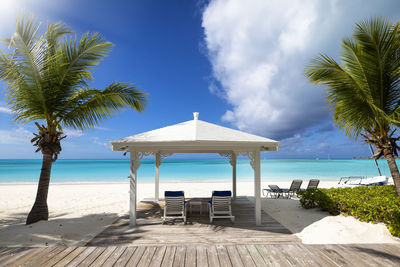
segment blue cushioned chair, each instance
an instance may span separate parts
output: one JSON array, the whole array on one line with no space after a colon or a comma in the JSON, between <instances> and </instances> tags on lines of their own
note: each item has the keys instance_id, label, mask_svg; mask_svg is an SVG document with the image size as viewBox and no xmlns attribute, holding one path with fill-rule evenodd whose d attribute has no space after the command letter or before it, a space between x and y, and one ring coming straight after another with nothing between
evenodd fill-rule
<instances>
[{"instance_id":1,"label":"blue cushioned chair","mask_svg":"<svg viewBox=\"0 0 400 267\"><path fill-rule=\"evenodd\" d=\"M178 218L183 219L184 223L186 223L186 203L184 195L184 191L165 191L165 205L164 210L163 223L164 223L166 219L174 219Z\"/></svg>"},{"instance_id":2,"label":"blue cushioned chair","mask_svg":"<svg viewBox=\"0 0 400 267\"><path fill-rule=\"evenodd\" d=\"M233 223L235 218L232 214L231 203L231 198L232 194L231 191L213 191L212 194L211 200L209 201L210 219L210 223L212 223L214 218L229 218Z\"/></svg>"}]
</instances>

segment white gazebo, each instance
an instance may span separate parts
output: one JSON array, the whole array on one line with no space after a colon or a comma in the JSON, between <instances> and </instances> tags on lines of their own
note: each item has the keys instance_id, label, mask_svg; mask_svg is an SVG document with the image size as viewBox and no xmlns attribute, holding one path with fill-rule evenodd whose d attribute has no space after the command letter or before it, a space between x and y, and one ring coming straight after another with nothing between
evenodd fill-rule
<instances>
[{"instance_id":1,"label":"white gazebo","mask_svg":"<svg viewBox=\"0 0 400 267\"><path fill-rule=\"evenodd\" d=\"M162 159L175 153L217 153L230 159L230 163L232 166L232 192L234 199L236 196L236 159L238 155L247 156L254 171L254 191L256 224L261 226L261 192L260 169L260 151L277 151L279 147L280 143L277 141L224 127L203 121L198 119L199 112L193 112L194 119L189 121L127 137L110 142L113 151L126 151L130 153L130 225L135 227L136 223L137 170L140 166L140 160L145 156L153 155L155 158L155 200L159 200L159 167L162 163Z\"/></svg>"}]
</instances>

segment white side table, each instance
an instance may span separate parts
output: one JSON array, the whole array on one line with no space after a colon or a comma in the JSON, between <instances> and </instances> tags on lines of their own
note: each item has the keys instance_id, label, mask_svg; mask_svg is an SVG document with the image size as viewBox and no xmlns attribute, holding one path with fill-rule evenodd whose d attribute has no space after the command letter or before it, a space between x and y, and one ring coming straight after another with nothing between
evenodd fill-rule
<instances>
[{"instance_id":1,"label":"white side table","mask_svg":"<svg viewBox=\"0 0 400 267\"><path fill-rule=\"evenodd\" d=\"M189 201L189 204L190 214L192 214L192 206L194 206L198 205L199 206L200 216L202 213L202 202L200 201Z\"/></svg>"}]
</instances>

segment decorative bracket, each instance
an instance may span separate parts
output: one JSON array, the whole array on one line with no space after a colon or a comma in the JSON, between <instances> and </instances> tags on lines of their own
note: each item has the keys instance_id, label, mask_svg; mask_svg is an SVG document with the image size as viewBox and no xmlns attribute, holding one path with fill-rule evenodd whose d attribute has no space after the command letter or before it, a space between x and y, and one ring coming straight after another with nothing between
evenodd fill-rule
<instances>
[{"instance_id":1,"label":"decorative bracket","mask_svg":"<svg viewBox=\"0 0 400 267\"><path fill-rule=\"evenodd\" d=\"M232 152L222 152L218 154L223 157L229 158L229 161L232 166L236 163L236 153Z\"/></svg>"},{"instance_id":2,"label":"decorative bracket","mask_svg":"<svg viewBox=\"0 0 400 267\"><path fill-rule=\"evenodd\" d=\"M251 151L249 152L239 152L237 153L243 156L247 156L250 160L250 164L254 171L255 161L255 152Z\"/></svg>"},{"instance_id":3,"label":"decorative bracket","mask_svg":"<svg viewBox=\"0 0 400 267\"><path fill-rule=\"evenodd\" d=\"M158 168L162 163L163 159L169 156L173 155L173 153L159 152L154 152L153 154L155 158L155 163Z\"/></svg>"},{"instance_id":4,"label":"decorative bracket","mask_svg":"<svg viewBox=\"0 0 400 267\"><path fill-rule=\"evenodd\" d=\"M139 151L139 152L134 151L136 152L132 152L130 153L135 153L135 160L133 162L133 166L135 170L138 170L141 164L141 162L140 162L144 156L148 156L152 154L152 152L143 152Z\"/></svg>"}]
</instances>

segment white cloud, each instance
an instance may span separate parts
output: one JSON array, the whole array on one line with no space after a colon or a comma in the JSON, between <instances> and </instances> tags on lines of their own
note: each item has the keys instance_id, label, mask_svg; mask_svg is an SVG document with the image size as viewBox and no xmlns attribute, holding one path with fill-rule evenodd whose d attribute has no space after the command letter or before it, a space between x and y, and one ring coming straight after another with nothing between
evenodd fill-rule
<instances>
[{"instance_id":1,"label":"white cloud","mask_svg":"<svg viewBox=\"0 0 400 267\"><path fill-rule=\"evenodd\" d=\"M0 106L0 113L3 113L12 114L12 110L6 107L4 107Z\"/></svg>"},{"instance_id":2,"label":"white cloud","mask_svg":"<svg viewBox=\"0 0 400 267\"><path fill-rule=\"evenodd\" d=\"M307 0L251 0L247 1L235 0L213 0L204 8L202 26L204 27L205 41L215 80L210 82L210 90L227 101L232 107L222 116L222 120L229 122L240 129L279 139L287 138L327 119L328 113L324 99L324 90L309 83L303 73L311 58L321 53L337 55L341 39L351 33L355 24L361 20L381 12L385 15L391 10L389 6L396 7L396 1L389 1L384 5L380 5L373 1L355 1L333 0L329 1ZM396 9L392 15L400 15L400 11ZM220 89L216 89L216 82L220 84ZM363 9L357 9L361 4Z\"/></svg>"},{"instance_id":3,"label":"white cloud","mask_svg":"<svg viewBox=\"0 0 400 267\"><path fill-rule=\"evenodd\" d=\"M80 137L84 135L84 133L82 131L73 129L70 129L66 128L68 129L63 129L63 133L68 137Z\"/></svg>"},{"instance_id":4,"label":"white cloud","mask_svg":"<svg viewBox=\"0 0 400 267\"><path fill-rule=\"evenodd\" d=\"M92 141L94 144L106 147L109 147L108 143L101 141L99 137L94 137L93 136Z\"/></svg>"},{"instance_id":5,"label":"white cloud","mask_svg":"<svg viewBox=\"0 0 400 267\"><path fill-rule=\"evenodd\" d=\"M34 137L33 133L29 131L22 127L20 127L10 130L6 130L0 129L0 144L5 144L9 145L11 144L15 145L24 144L30 144L30 140Z\"/></svg>"}]
</instances>

